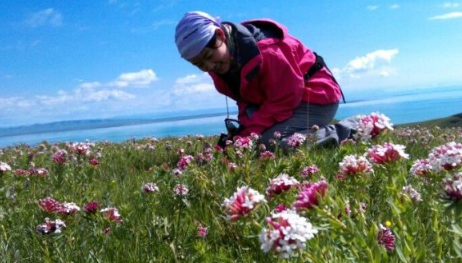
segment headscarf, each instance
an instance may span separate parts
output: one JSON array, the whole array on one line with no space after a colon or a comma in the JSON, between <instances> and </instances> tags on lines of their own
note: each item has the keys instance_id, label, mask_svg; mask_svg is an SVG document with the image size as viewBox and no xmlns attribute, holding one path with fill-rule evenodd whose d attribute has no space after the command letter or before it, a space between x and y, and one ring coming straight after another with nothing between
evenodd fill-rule
<instances>
[{"instance_id":1,"label":"headscarf","mask_svg":"<svg viewBox=\"0 0 462 263\"><path fill-rule=\"evenodd\" d=\"M198 55L212 38L215 34L215 30L221 26L221 19L217 17L215 18L205 12L195 11L186 13L176 27L175 40L179 52L184 59L190 59Z\"/></svg>"}]
</instances>

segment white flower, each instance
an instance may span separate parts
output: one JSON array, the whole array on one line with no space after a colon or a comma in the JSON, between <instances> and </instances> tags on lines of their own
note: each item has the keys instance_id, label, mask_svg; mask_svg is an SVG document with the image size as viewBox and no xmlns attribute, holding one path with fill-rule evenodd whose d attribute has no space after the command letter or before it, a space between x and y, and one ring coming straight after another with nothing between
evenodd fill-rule
<instances>
[{"instance_id":1,"label":"white flower","mask_svg":"<svg viewBox=\"0 0 462 263\"><path fill-rule=\"evenodd\" d=\"M6 163L2 162L0 162L0 173L5 173L3 172L11 171L11 167Z\"/></svg>"},{"instance_id":2,"label":"white flower","mask_svg":"<svg viewBox=\"0 0 462 263\"><path fill-rule=\"evenodd\" d=\"M281 258L285 259L289 258L299 251L305 249L307 240L312 239L318 232L306 218L300 216L293 210L285 210L279 213L273 213L271 217L267 218L267 222L270 228L263 228L260 235L261 249L266 253L273 249L273 253Z\"/></svg>"}]
</instances>

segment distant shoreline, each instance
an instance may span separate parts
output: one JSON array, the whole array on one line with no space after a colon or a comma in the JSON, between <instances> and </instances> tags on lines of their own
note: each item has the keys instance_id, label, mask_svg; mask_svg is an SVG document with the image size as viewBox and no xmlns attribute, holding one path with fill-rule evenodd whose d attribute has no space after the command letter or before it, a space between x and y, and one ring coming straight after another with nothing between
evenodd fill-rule
<instances>
[{"instance_id":1,"label":"distant shoreline","mask_svg":"<svg viewBox=\"0 0 462 263\"><path fill-rule=\"evenodd\" d=\"M40 124L28 125L5 128L0 128L0 137L7 137L23 135L36 134L55 132L61 132L83 130L88 130L110 128L126 126L140 125L173 121L190 120L194 119L207 118L222 116L226 116L227 112L220 112L216 113L210 113L185 116L168 117L155 119L107 119L85 120L63 121ZM236 114L236 112L230 112L230 114Z\"/></svg>"}]
</instances>

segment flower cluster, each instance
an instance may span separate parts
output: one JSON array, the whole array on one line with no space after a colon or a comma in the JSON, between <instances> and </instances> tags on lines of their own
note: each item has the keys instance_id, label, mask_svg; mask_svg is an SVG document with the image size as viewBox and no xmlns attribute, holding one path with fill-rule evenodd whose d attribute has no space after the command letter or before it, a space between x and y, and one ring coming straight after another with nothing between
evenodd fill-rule
<instances>
[{"instance_id":1,"label":"flower cluster","mask_svg":"<svg viewBox=\"0 0 462 263\"><path fill-rule=\"evenodd\" d=\"M457 169L462 166L462 143L457 143L453 141L437 147L432 150L429 155L429 162L433 169L438 172L443 170L450 171Z\"/></svg>"},{"instance_id":2,"label":"flower cluster","mask_svg":"<svg viewBox=\"0 0 462 263\"><path fill-rule=\"evenodd\" d=\"M267 218L266 221L268 225L268 228L263 228L260 235L261 249L266 253L270 251L281 258L287 259L294 255L299 251L306 249L306 241L313 238L316 233L318 232L306 218L300 216L293 210L285 210L279 213L273 213L272 216Z\"/></svg>"},{"instance_id":3,"label":"flower cluster","mask_svg":"<svg viewBox=\"0 0 462 263\"><path fill-rule=\"evenodd\" d=\"M148 183L144 185L142 189L143 192L146 193L158 192L159 190L158 186L154 183Z\"/></svg>"},{"instance_id":4,"label":"flower cluster","mask_svg":"<svg viewBox=\"0 0 462 263\"><path fill-rule=\"evenodd\" d=\"M395 237L393 233L391 232L390 228L388 228L380 224L380 228L377 237L378 243L386 248L386 250L391 251L393 251L395 247Z\"/></svg>"},{"instance_id":5,"label":"flower cluster","mask_svg":"<svg viewBox=\"0 0 462 263\"><path fill-rule=\"evenodd\" d=\"M249 137L244 137L236 136L235 139L234 143L234 147L235 147L242 150L245 149L251 149L253 145L253 142L251 138Z\"/></svg>"},{"instance_id":6,"label":"flower cluster","mask_svg":"<svg viewBox=\"0 0 462 263\"><path fill-rule=\"evenodd\" d=\"M185 170L192 161L194 161L194 157L190 155L183 155L179 160L177 164L177 168L181 171Z\"/></svg>"},{"instance_id":7,"label":"flower cluster","mask_svg":"<svg viewBox=\"0 0 462 263\"><path fill-rule=\"evenodd\" d=\"M207 227L206 227L199 223L197 230L197 236L203 238L207 237L208 231Z\"/></svg>"},{"instance_id":8,"label":"flower cluster","mask_svg":"<svg viewBox=\"0 0 462 263\"><path fill-rule=\"evenodd\" d=\"M51 234L55 233L56 234L61 233L61 229L66 227L66 226L63 220L57 219L54 221L50 220L49 218L45 218L45 222L43 224L39 225L38 225L36 229L38 233L43 234Z\"/></svg>"},{"instance_id":9,"label":"flower cluster","mask_svg":"<svg viewBox=\"0 0 462 263\"><path fill-rule=\"evenodd\" d=\"M462 172L453 175L452 178L448 178L444 180L444 186L445 198L451 200L455 201L459 201L462 200Z\"/></svg>"},{"instance_id":10,"label":"flower cluster","mask_svg":"<svg viewBox=\"0 0 462 263\"><path fill-rule=\"evenodd\" d=\"M238 188L236 192L229 198L225 199L222 205L225 209L225 213L227 214L227 219L231 221L236 221L242 217L246 217L260 204L266 201L263 195L251 188L247 186L243 186Z\"/></svg>"},{"instance_id":11,"label":"flower cluster","mask_svg":"<svg viewBox=\"0 0 462 263\"><path fill-rule=\"evenodd\" d=\"M265 151L261 153L260 152L259 160L274 160L275 158L275 154L273 152L269 151Z\"/></svg>"},{"instance_id":12,"label":"flower cluster","mask_svg":"<svg viewBox=\"0 0 462 263\"><path fill-rule=\"evenodd\" d=\"M362 156L358 157L357 155L348 155L343 158L342 162L339 163L339 166L340 174L344 176L366 174L373 172L372 166L368 160L364 157Z\"/></svg>"},{"instance_id":13,"label":"flower cluster","mask_svg":"<svg viewBox=\"0 0 462 263\"><path fill-rule=\"evenodd\" d=\"M93 143L85 142L79 142L77 143L72 143L68 144L68 148L70 152L76 153L80 155L88 155L91 153L90 148L94 145Z\"/></svg>"},{"instance_id":14,"label":"flower cluster","mask_svg":"<svg viewBox=\"0 0 462 263\"><path fill-rule=\"evenodd\" d=\"M414 202L421 202L422 200L420 193L417 192L412 186L408 185L402 188L402 190L401 194L409 196L410 199Z\"/></svg>"},{"instance_id":15,"label":"flower cluster","mask_svg":"<svg viewBox=\"0 0 462 263\"><path fill-rule=\"evenodd\" d=\"M320 171L318 167L316 166L318 165L313 164L313 165L305 167L301 172L301 176L307 178L305 177L310 177L314 174Z\"/></svg>"},{"instance_id":16,"label":"flower cluster","mask_svg":"<svg viewBox=\"0 0 462 263\"><path fill-rule=\"evenodd\" d=\"M113 207L108 207L101 210L100 211L103 215L104 218L112 222L114 222L118 224L121 224L123 220L122 220L121 216L118 211L117 208Z\"/></svg>"},{"instance_id":17,"label":"flower cluster","mask_svg":"<svg viewBox=\"0 0 462 263\"><path fill-rule=\"evenodd\" d=\"M326 190L327 190L328 184L326 180L320 180L319 182L311 183L310 182L302 184L301 189L298 195L297 199L293 205L297 210L310 209L318 205L319 203L319 197L324 198Z\"/></svg>"},{"instance_id":18,"label":"flower cluster","mask_svg":"<svg viewBox=\"0 0 462 263\"><path fill-rule=\"evenodd\" d=\"M11 170L10 164L9 166L8 164L4 162L0 162L0 174L4 173L8 171L12 171Z\"/></svg>"},{"instance_id":19,"label":"flower cluster","mask_svg":"<svg viewBox=\"0 0 462 263\"><path fill-rule=\"evenodd\" d=\"M294 133L294 134L290 136L287 138L287 142L288 146L289 146L293 149L297 148L298 147L303 144L306 140L306 136L302 134L298 133Z\"/></svg>"},{"instance_id":20,"label":"flower cluster","mask_svg":"<svg viewBox=\"0 0 462 263\"><path fill-rule=\"evenodd\" d=\"M419 159L415 160L410 170L410 174L417 176L424 176L431 172L432 171L432 167L428 159Z\"/></svg>"},{"instance_id":21,"label":"flower cluster","mask_svg":"<svg viewBox=\"0 0 462 263\"><path fill-rule=\"evenodd\" d=\"M280 174L279 176L271 180L270 181L268 188L266 190L266 195L270 198L281 193L285 191L287 191L293 186L298 186L299 182L293 177L291 177L287 174Z\"/></svg>"},{"instance_id":22,"label":"flower cluster","mask_svg":"<svg viewBox=\"0 0 462 263\"><path fill-rule=\"evenodd\" d=\"M91 201L87 203L84 208L84 211L91 214L95 214L98 210L98 207L99 205L97 201Z\"/></svg>"},{"instance_id":23,"label":"flower cluster","mask_svg":"<svg viewBox=\"0 0 462 263\"><path fill-rule=\"evenodd\" d=\"M61 164L66 162L67 160L67 154L68 154L66 150L62 149L58 149L51 157L53 161L57 163L61 163Z\"/></svg>"},{"instance_id":24,"label":"flower cluster","mask_svg":"<svg viewBox=\"0 0 462 263\"><path fill-rule=\"evenodd\" d=\"M355 139L367 140L372 138L376 136L382 132L387 129L389 130L393 130L392 124L387 116L378 112L374 112L369 115L360 115L356 117L359 123L354 136Z\"/></svg>"},{"instance_id":25,"label":"flower cluster","mask_svg":"<svg viewBox=\"0 0 462 263\"><path fill-rule=\"evenodd\" d=\"M181 184L176 184L174 188L174 194L177 196L187 196L189 192L189 190L185 185Z\"/></svg>"},{"instance_id":26,"label":"flower cluster","mask_svg":"<svg viewBox=\"0 0 462 263\"><path fill-rule=\"evenodd\" d=\"M52 213L56 212L60 214L67 215L75 214L76 213L80 211L80 207L78 206L74 203L70 203L64 202L65 203L60 203L51 197L45 197L47 198L39 199L38 202L39 206L44 210L47 212Z\"/></svg>"},{"instance_id":27,"label":"flower cluster","mask_svg":"<svg viewBox=\"0 0 462 263\"><path fill-rule=\"evenodd\" d=\"M383 164L393 162L398 160L402 158L408 159L409 155L404 152L405 146L403 145L394 145L396 144L386 142L383 146L381 145L377 145L368 150L365 154L369 161L376 164Z\"/></svg>"}]
</instances>

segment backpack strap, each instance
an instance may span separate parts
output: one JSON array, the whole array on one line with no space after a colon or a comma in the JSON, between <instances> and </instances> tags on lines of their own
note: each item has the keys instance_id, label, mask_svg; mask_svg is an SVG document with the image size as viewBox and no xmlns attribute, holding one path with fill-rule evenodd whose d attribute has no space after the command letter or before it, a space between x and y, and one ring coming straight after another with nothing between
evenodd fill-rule
<instances>
[{"instance_id":1,"label":"backpack strap","mask_svg":"<svg viewBox=\"0 0 462 263\"><path fill-rule=\"evenodd\" d=\"M330 70L327 66L323 58L320 56L315 52L313 52L315 56L315 62L304 76L304 78L305 82L309 80L314 74L323 68L326 68L330 73L333 80L339 87L342 97L344 103L346 103L345 97L342 90L340 86L336 80L334 76Z\"/></svg>"}]
</instances>

